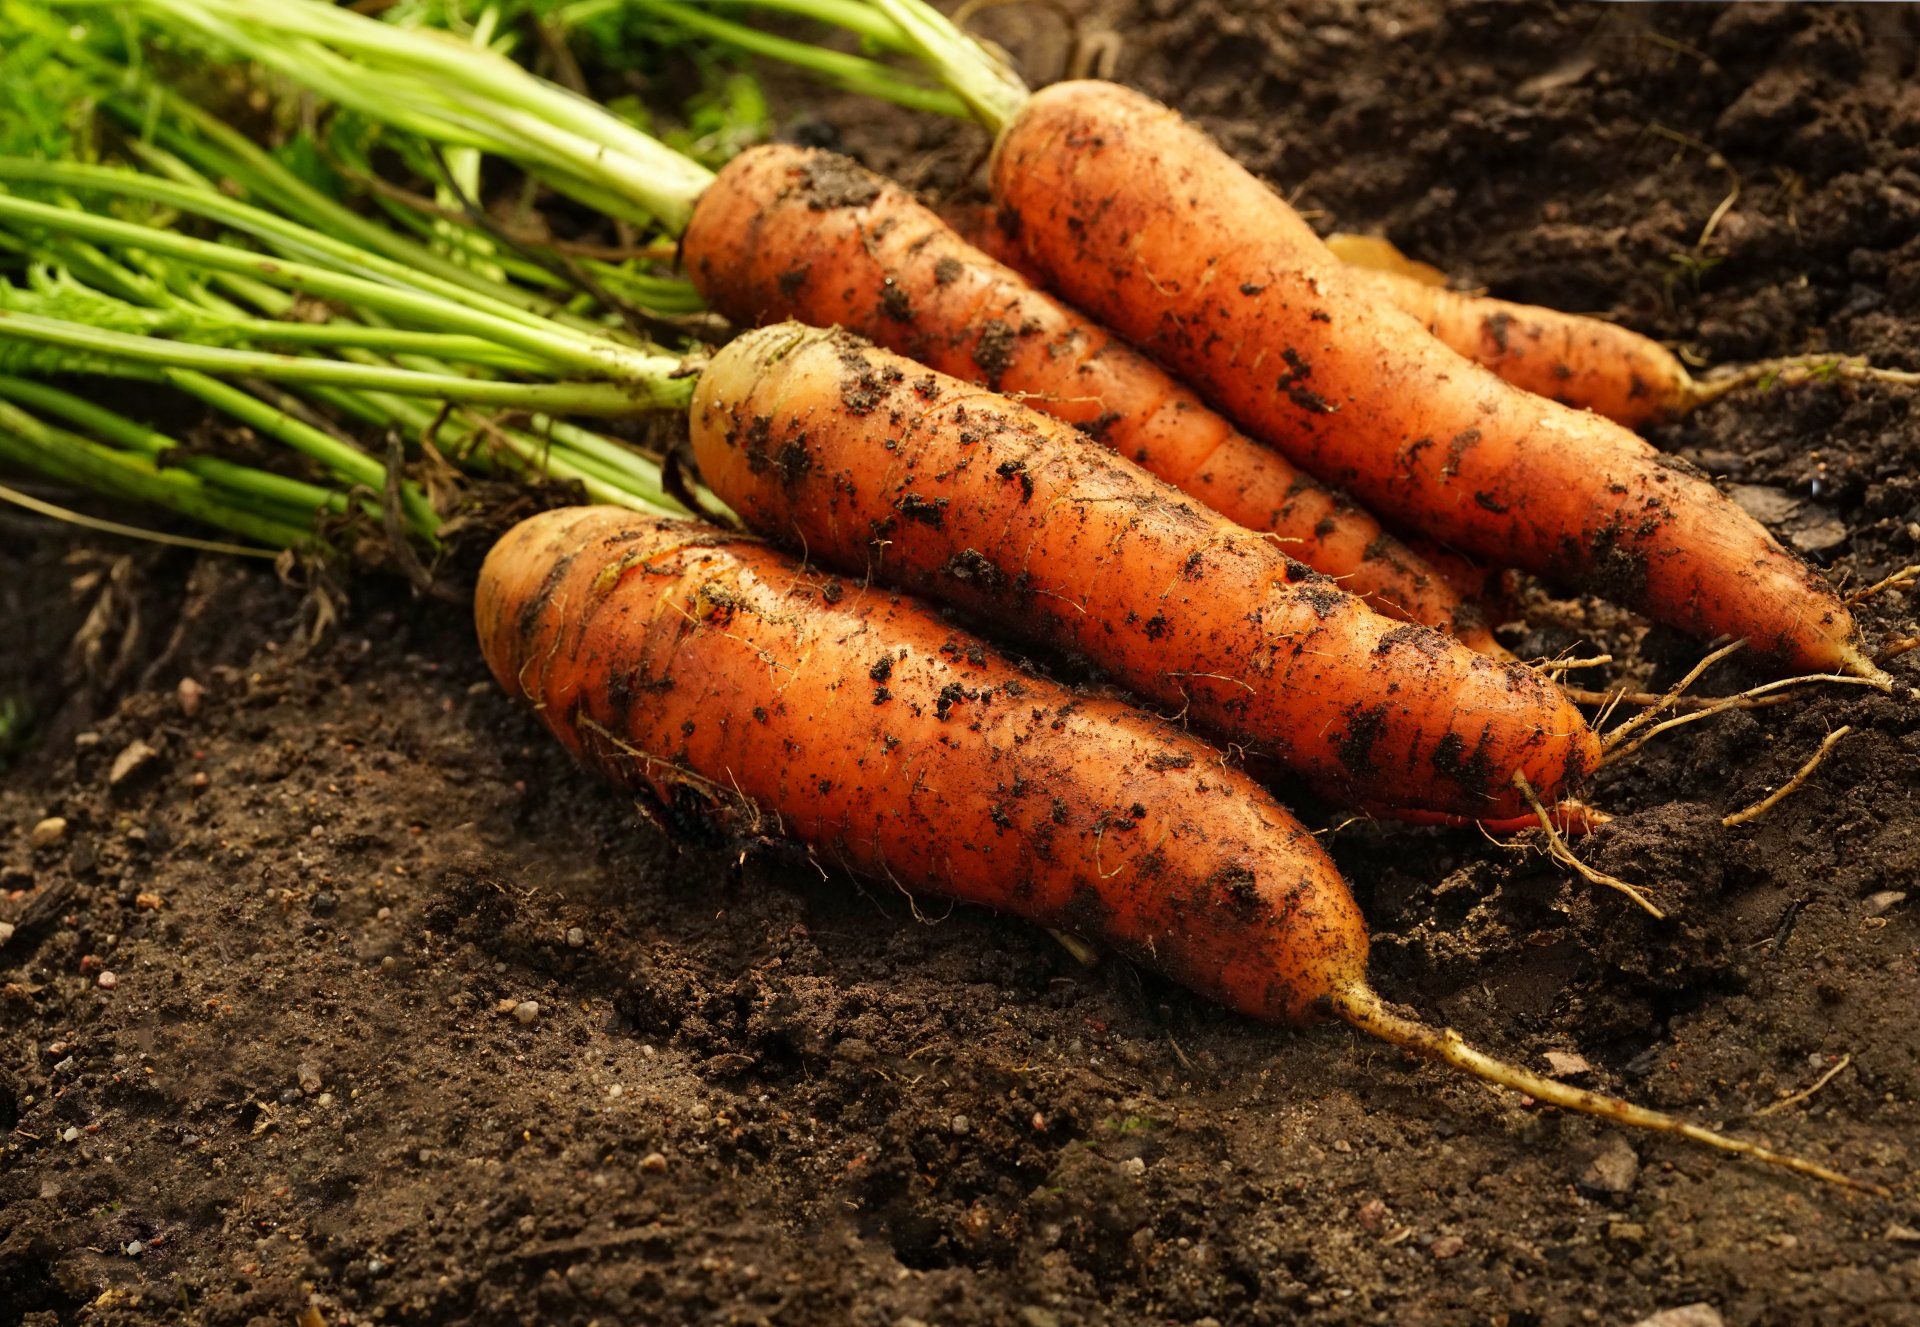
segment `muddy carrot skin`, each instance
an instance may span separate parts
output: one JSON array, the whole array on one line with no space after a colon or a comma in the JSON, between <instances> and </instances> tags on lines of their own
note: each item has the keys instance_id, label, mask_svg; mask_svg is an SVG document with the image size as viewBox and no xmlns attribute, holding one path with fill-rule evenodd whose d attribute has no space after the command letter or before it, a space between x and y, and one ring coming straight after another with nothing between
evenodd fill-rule
<instances>
[{"instance_id":1,"label":"muddy carrot skin","mask_svg":"<svg viewBox=\"0 0 1920 1327\"><path fill-rule=\"evenodd\" d=\"M1288 552L1391 616L1439 627L1483 650L1498 652L1485 620L1446 580L1357 506L1230 425L1160 368L974 246L904 190L834 153L775 144L751 149L731 161L701 198L684 238L683 256L690 276L710 303L735 321L752 326L790 318L818 326L841 326L947 374L982 384L1068 422L1243 526L1280 536Z\"/></svg>"},{"instance_id":2,"label":"muddy carrot skin","mask_svg":"<svg viewBox=\"0 0 1920 1327\"><path fill-rule=\"evenodd\" d=\"M1199 740L1117 701L1079 696L1023 670L907 598L815 573L756 541L685 522L663 521L609 507L550 511L514 527L488 555L477 590L476 620L485 657L502 686L532 707L574 755L677 815L755 815L854 870L1084 934L1237 1010L1269 1021L1302 1022L1325 1016L1333 992L1365 984L1365 926L1334 866L1313 837L1266 793Z\"/></svg>"},{"instance_id":3,"label":"muddy carrot skin","mask_svg":"<svg viewBox=\"0 0 1920 1327\"><path fill-rule=\"evenodd\" d=\"M1354 270L1351 275L1360 288L1416 318L1439 341L1519 388L1577 409L1591 410L1629 428L1648 426L1684 413L1693 400L1693 380L1677 357L1653 339L1601 319L1456 291L1388 271Z\"/></svg>"},{"instance_id":4,"label":"muddy carrot skin","mask_svg":"<svg viewBox=\"0 0 1920 1327\"><path fill-rule=\"evenodd\" d=\"M1490 659L1431 629L1384 618L1284 552L1052 418L839 332L783 324L746 334L718 352L701 378L691 416L693 451L703 479L750 527L831 566L958 605L993 630L1087 657L1128 689L1255 753L1278 758L1340 801L1485 817L1519 815L1527 806L1510 784L1516 770L1549 798L1579 781L1598 761L1598 741L1570 700L1534 670Z\"/></svg>"},{"instance_id":5,"label":"muddy carrot skin","mask_svg":"<svg viewBox=\"0 0 1920 1327\"><path fill-rule=\"evenodd\" d=\"M1809 671L1846 671L1885 681L1860 649L1848 610L1828 585L1684 461L1661 454L1625 427L1516 389L1442 345L1408 315L1371 294L1279 197L1173 112L1130 90L1106 83L1072 81L1036 93L999 139L992 167L995 196L1018 221L1021 242L1060 293L1186 378L1239 423L1330 483L1344 486L1375 511L1493 565L1513 565L1604 595L1703 637L1738 636L1780 663Z\"/></svg>"}]
</instances>

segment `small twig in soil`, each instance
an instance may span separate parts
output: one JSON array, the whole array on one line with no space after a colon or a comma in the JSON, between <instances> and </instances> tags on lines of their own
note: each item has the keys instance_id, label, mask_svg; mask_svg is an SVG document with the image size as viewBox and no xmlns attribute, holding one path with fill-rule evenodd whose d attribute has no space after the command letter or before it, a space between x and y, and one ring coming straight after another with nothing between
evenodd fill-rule
<instances>
[{"instance_id":1,"label":"small twig in soil","mask_svg":"<svg viewBox=\"0 0 1920 1327\"><path fill-rule=\"evenodd\" d=\"M1721 823L1726 827L1732 827L1749 822L1763 816L1804 784L1834 746L1851 731L1850 725L1844 725L1828 734L1819 747L1786 784L1748 808L1725 816Z\"/></svg>"},{"instance_id":2,"label":"small twig in soil","mask_svg":"<svg viewBox=\"0 0 1920 1327\"><path fill-rule=\"evenodd\" d=\"M1785 1097L1754 1113L1756 1117L1770 1115L1804 1102L1822 1089L1851 1064L1852 1057L1850 1052L1842 1055L1840 1059L1825 1071L1808 1087Z\"/></svg>"},{"instance_id":3,"label":"small twig in soil","mask_svg":"<svg viewBox=\"0 0 1920 1327\"><path fill-rule=\"evenodd\" d=\"M1548 840L1550 856L1573 870L1589 882L1619 891L1655 918L1664 920L1667 915L1636 886L1589 866L1574 854L1556 827L1549 812L1523 774L1516 771L1513 777L1513 786L1518 789L1532 808Z\"/></svg>"}]
</instances>

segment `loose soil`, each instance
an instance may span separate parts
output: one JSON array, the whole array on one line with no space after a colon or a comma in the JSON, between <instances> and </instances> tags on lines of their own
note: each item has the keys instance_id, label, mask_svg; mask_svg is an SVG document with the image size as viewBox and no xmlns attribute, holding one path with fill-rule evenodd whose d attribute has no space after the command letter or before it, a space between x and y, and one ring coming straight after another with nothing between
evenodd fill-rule
<instances>
[{"instance_id":1,"label":"loose soil","mask_svg":"<svg viewBox=\"0 0 1920 1327\"><path fill-rule=\"evenodd\" d=\"M0 916L19 927L0 955L0 1323L582 1322L1618 1324L1701 1301L1735 1324L1920 1322L1920 1248L1910 1175L1920 1115L1920 711L1912 701L1838 688L1666 736L1593 793L1619 820L1583 848L1600 867L1649 886L1674 914L1662 925L1516 847L1464 833L1345 824L1330 837L1373 927L1381 988L1515 1057L1582 1056L1588 1081L1896 1184L1902 1201L1868 1200L1521 1104L1336 1031L1257 1028L1109 958L1090 968L1034 927L830 874L780 846L677 845L581 772L486 679L463 609L367 576L317 648L305 646L309 601L266 569L101 540L9 516L0 550L0 695L31 706L36 736L0 778ZM1148 2L1082 24L1118 33L1118 73L1192 113L1327 229L1372 230L1498 294L1606 314L1720 361L1830 347L1920 368L1920 25L1907 7ZM1825 385L1725 401L1656 440L1728 481L1758 487L1851 584L1920 557L1920 412L1895 389ZM833 97L804 126L936 191L961 188L980 136ZM1523 651L1612 649L1630 678L1670 680L1699 649L1585 604L1529 596ZM1041 8L982 16L1038 79L1063 69L1070 46ZM1808 786L1754 825L1721 829L1844 722L1855 729ZM1863 609L1871 633L1912 633L1913 601L1888 594ZM1814 1096L1759 1118L1760 1111L1821 1078L1851 1056ZM61 815L65 837L35 849L29 829ZM153 753L111 783L134 743Z\"/></svg>"}]
</instances>

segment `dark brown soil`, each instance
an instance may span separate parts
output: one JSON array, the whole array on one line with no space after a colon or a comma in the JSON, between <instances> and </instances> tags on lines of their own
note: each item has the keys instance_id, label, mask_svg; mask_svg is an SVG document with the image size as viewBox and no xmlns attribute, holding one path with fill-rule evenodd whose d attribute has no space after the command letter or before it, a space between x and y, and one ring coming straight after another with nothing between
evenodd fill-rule
<instances>
[{"instance_id":1,"label":"dark brown soil","mask_svg":"<svg viewBox=\"0 0 1920 1327\"><path fill-rule=\"evenodd\" d=\"M1477 834L1350 825L1333 842L1374 928L1380 986L1518 1058L1577 1052L1594 1083L1820 1157L1900 1188L1899 1202L1867 1200L1521 1105L1338 1032L1256 1028L1110 959L1090 970L1034 928L819 872L790 854L678 848L569 763L486 679L462 611L369 577L321 648L301 649L302 597L262 570L88 539L7 517L0 549L0 696L31 703L38 737L0 778L0 914L20 927L0 953L0 1323L582 1322L1628 1324L1658 1309L1705 1301L1733 1324L1920 1323L1920 1252L1911 1169L1920 1116L1920 713L1912 700L1837 689L1668 736L1594 792L1620 820L1585 849L1601 867L1653 887L1675 916L1667 925ZM1920 368L1920 28L1909 8L1310 3L1278 8L1156 0L1118 16L1121 75L1191 111L1328 228L1381 229L1408 250L1503 294L1605 313L1721 360L1830 347ZM1820 386L1725 402L1657 439L1726 480L1779 490L1839 524L1832 573L1862 584L1920 556L1920 411L1888 388ZM827 118L875 165L950 187L978 137L831 99ZM1633 659L1631 675L1670 678L1698 648L1660 632L1638 640L1611 615L1535 599L1529 652L1591 642ZM1753 826L1721 829L1843 722L1855 729L1809 786ZM1049 77L1065 48L1038 7L983 19ZM1889 594L1864 610L1876 635L1912 633L1913 601ZM1752 1118L1846 1057L1851 1061L1808 1101ZM50 814L68 819L64 840L35 851L27 831ZM109 770L138 741L156 754L111 789Z\"/></svg>"}]
</instances>

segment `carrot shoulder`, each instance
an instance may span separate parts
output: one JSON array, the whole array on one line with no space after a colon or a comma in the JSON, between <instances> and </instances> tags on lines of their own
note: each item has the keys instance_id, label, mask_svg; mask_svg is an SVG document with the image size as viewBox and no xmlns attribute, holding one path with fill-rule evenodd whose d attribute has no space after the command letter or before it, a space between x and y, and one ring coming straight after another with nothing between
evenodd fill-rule
<instances>
[{"instance_id":1,"label":"carrot shoulder","mask_svg":"<svg viewBox=\"0 0 1920 1327\"><path fill-rule=\"evenodd\" d=\"M1343 800L1484 817L1525 811L1509 782L1517 770L1548 797L1578 782L1596 761L1597 739L1564 694L1533 670L1487 658L1432 629L1385 619L1260 536L1241 528L1054 419L841 333L785 324L746 334L716 354L697 387L691 422L694 455L705 482L753 528L835 567L957 604L994 629L1089 659L1131 690L1254 752L1275 756Z\"/></svg>"},{"instance_id":2,"label":"carrot shoulder","mask_svg":"<svg viewBox=\"0 0 1920 1327\"><path fill-rule=\"evenodd\" d=\"M1348 488L1373 509L1471 555L1593 590L1702 636L1735 635L1790 666L1878 675L1859 649L1850 614L1829 586L1685 462L1661 454L1626 428L1519 390L1444 346L1405 313L1374 299L1285 202L1174 113L1115 84L1061 83L1036 94L998 142L992 178L1002 205L1018 217L1023 244L1063 294L1184 375L1230 415L1326 481Z\"/></svg>"},{"instance_id":3,"label":"carrot shoulder","mask_svg":"<svg viewBox=\"0 0 1920 1327\"><path fill-rule=\"evenodd\" d=\"M1481 650L1497 650L1485 621L1448 581L1350 501L1231 426L1167 373L966 240L903 189L830 152L776 145L751 149L730 162L702 197L684 238L683 253L689 273L708 300L734 320L754 325L791 318L817 326L843 326L931 367L1017 398L1078 428L1238 523L1283 538L1289 554L1331 576L1384 613L1453 632Z\"/></svg>"},{"instance_id":4,"label":"carrot shoulder","mask_svg":"<svg viewBox=\"0 0 1920 1327\"><path fill-rule=\"evenodd\" d=\"M1365 925L1318 841L1260 789L1198 740L1117 702L1076 696L1023 670L907 599L814 574L753 540L609 508L550 511L514 527L487 557L476 596L476 618L484 653L501 685L527 703L575 754L679 816L760 817L851 869L1083 933L1252 1016L1296 1023L1323 1016L1332 993L1364 984Z\"/></svg>"}]
</instances>

